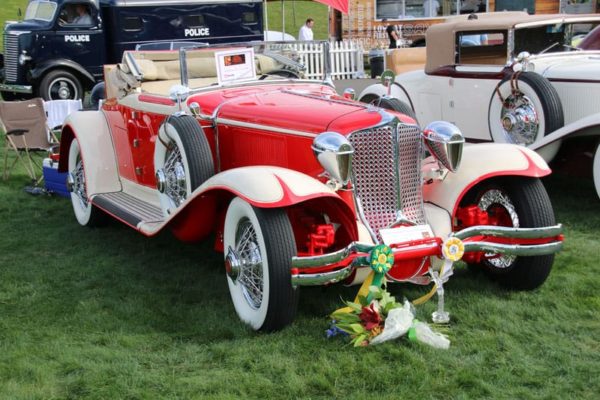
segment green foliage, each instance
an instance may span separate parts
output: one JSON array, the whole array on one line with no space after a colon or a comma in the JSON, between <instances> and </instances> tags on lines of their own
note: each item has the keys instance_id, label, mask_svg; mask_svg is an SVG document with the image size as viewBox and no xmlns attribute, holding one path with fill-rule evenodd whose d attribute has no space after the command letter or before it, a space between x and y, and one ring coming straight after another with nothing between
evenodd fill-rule
<instances>
[{"instance_id":1,"label":"green foliage","mask_svg":"<svg viewBox=\"0 0 600 400\"><path fill-rule=\"evenodd\" d=\"M77 226L68 199L32 196L21 191L27 183L26 174L19 172L5 182L0 180L0 399L122 399L267 398L354 398L561 399L596 399L600 389L597 372L600 368L600 297L599 292L600 204L589 179L555 177L546 181L559 221L565 225L566 242L545 285L532 292L508 291L488 280L485 274L459 267L446 286L446 307L452 317L447 333L453 342L449 350L441 351L407 341L396 341L357 350L339 340L325 338L326 316L339 306L340 299L354 299L358 287L301 288L299 315L291 327L273 334L256 334L245 327L235 315L226 283L222 255L214 253L211 240L198 244L185 244L174 239L168 232L149 239L117 222L95 230ZM415 299L429 289L409 284L389 284L387 290L398 299ZM419 320L428 321L436 306L434 300L416 309Z\"/></svg>"},{"instance_id":2,"label":"green foliage","mask_svg":"<svg viewBox=\"0 0 600 400\"><path fill-rule=\"evenodd\" d=\"M282 19L282 1L274 1L268 2L267 16L268 30L275 31L284 31L292 35L297 38L299 30L305 23L307 18L313 18L315 21L313 28L314 40L327 40L329 36L328 33L328 7L323 4L311 1L302 0L298 1L291 0L285 0L283 8L285 15L285 21ZM285 24L285 29L281 29L283 21Z\"/></svg>"},{"instance_id":3,"label":"green foliage","mask_svg":"<svg viewBox=\"0 0 600 400\"><path fill-rule=\"evenodd\" d=\"M3 29L6 20L15 21L19 19L18 12L19 7L24 15L26 7L28 3L28 0L2 0L0 7L0 29L4 30ZM0 40L0 53L3 49L3 40Z\"/></svg>"}]
</instances>

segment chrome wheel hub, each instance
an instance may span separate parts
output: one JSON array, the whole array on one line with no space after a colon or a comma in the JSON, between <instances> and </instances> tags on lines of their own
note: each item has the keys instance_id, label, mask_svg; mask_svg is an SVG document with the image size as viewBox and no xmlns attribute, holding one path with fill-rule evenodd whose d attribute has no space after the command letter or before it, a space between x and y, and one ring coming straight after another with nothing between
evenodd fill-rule
<instances>
[{"instance_id":1,"label":"chrome wheel hub","mask_svg":"<svg viewBox=\"0 0 600 400\"><path fill-rule=\"evenodd\" d=\"M236 246L235 250L228 251L226 262L226 269L229 261L229 266L231 272L228 271L228 276L240 287L244 297L249 306L253 309L259 309L262 303L264 286L263 277L263 262L258 242L257 234L250 220L246 218L239 222L236 234ZM232 275L236 275L236 279L232 278Z\"/></svg>"},{"instance_id":2,"label":"chrome wheel hub","mask_svg":"<svg viewBox=\"0 0 600 400\"><path fill-rule=\"evenodd\" d=\"M479 201L478 206L481 210L489 211L492 206L500 206L506 211L512 223L512 227L520 227L519 218L514 205L508 196L500 190L493 189L484 193L484 194ZM503 269L511 266L517 257L506 255L497 257L494 253L486 253L485 256L488 257L487 262L488 262L495 267Z\"/></svg>"},{"instance_id":3,"label":"chrome wheel hub","mask_svg":"<svg viewBox=\"0 0 600 400\"><path fill-rule=\"evenodd\" d=\"M503 130L508 142L517 144L528 145L534 143L539 131L539 119L533 103L529 98L521 93L516 94L512 94L506 98L503 104L501 114L501 121Z\"/></svg>"}]
</instances>

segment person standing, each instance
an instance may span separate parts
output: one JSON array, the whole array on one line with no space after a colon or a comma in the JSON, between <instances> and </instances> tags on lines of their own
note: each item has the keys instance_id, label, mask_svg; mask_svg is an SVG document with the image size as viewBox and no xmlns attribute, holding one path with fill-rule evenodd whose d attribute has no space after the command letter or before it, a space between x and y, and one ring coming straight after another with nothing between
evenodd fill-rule
<instances>
[{"instance_id":1,"label":"person standing","mask_svg":"<svg viewBox=\"0 0 600 400\"><path fill-rule=\"evenodd\" d=\"M395 25L391 23L387 26L386 31L387 34L390 42L389 47L390 49L397 48L397 45L399 40L399 36ZM388 21L384 19L382 22L386 22Z\"/></svg>"},{"instance_id":2,"label":"person standing","mask_svg":"<svg viewBox=\"0 0 600 400\"><path fill-rule=\"evenodd\" d=\"M305 24L301 27L299 31L298 40L303 41L312 41L313 39L313 33L312 28L314 24L314 20L312 18L308 18Z\"/></svg>"}]
</instances>

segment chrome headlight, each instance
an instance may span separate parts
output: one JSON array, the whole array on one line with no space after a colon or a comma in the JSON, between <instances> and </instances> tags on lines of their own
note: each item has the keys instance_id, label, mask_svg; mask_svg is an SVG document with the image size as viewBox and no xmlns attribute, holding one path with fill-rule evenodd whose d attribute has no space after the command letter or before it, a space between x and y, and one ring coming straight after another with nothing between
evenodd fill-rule
<instances>
[{"instance_id":1,"label":"chrome headlight","mask_svg":"<svg viewBox=\"0 0 600 400\"><path fill-rule=\"evenodd\" d=\"M354 149L346 137L336 132L325 132L318 135L313 141L312 148L315 156L321 165L329 175L333 179L342 185L346 185L349 181L352 156Z\"/></svg>"},{"instance_id":2,"label":"chrome headlight","mask_svg":"<svg viewBox=\"0 0 600 400\"><path fill-rule=\"evenodd\" d=\"M440 121L433 121L423 130L422 134L425 144L431 153L438 161L442 166L454 173L459 168L462 156L462 151L465 140L460 130L454 125L448 122Z\"/></svg>"},{"instance_id":3,"label":"chrome headlight","mask_svg":"<svg viewBox=\"0 0 600 400\"><path fill-rule=\"evenodd\" d=\"M25 65L26 63L32 59L33 58L24 52L18 56L18 63L21 65Z\"/></svg>"}]
</instances>

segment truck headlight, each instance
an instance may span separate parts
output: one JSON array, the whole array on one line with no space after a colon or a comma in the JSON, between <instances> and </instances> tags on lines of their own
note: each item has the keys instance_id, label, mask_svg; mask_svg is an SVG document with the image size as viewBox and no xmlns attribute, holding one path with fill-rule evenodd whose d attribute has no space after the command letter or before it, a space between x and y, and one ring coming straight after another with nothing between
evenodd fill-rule
<instances>
[{"instance_id":1,"label":"truck headlight","mask_svg":"<svg viewBox=\"0 0 600 400\"><path fill-rule=\"evenodd\" d=\"M26 63L32 59L32 57L27 55L26 53L19 54L18 61L20 65L25 65Z\"/></svg>"},{"instance_id":2,"label":"truck headlight","mask_svg":"<svg viewBox=\"0 0 600 400\"><path fill-rule=\"evenodd\" d=\"M433 121L423 130L422 134L425 144L431 153L442 166L454 173L459 168L462 156L462 151L465 140L459 128L449 122L439 121Z\"/></svg>"},{"instance_id":3,"label":"truck headlight","mask_svg":"<svg viewBox=\"0 0 600 400\"><path fill-rule=\"evenodd\" d=\"M354 152L353 147L345 136L336 132L325 132L318 135L314 140L312 145L313 153L321 165L332 179L344 186L349 182L352 156Z\"/></svg>"}]
</instances>

